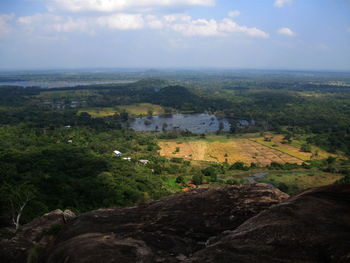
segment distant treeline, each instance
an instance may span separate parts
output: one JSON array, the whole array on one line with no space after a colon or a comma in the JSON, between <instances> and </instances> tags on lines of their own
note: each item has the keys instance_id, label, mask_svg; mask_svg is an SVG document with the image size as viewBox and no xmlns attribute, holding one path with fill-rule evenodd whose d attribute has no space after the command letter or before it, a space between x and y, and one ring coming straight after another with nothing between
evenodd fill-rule
<instances>
[{"instance_id":1,"label":"distant treeline","mask_svg":"<svg viewBox=\"0 0 350 263\"><path fill-rule=\"evenodd\" d=\"M40 100L38 96L42 91L49 92L62 92L62 99L68 100L63 93L81 90L93 91L93 95L84 98L88 107L111 107L130 104L147 102L173 108L185 112L202 112L207 111L214 112L223 117L228 117L238 119L255 120L257 130L264 131L269 130L280 131L284 127L298 127L302 132L316 135L309 140L333 152L337 150L350 153L350 89L345 86L334 86L326 84L308 84L295 82L268 82L244 83L240 82L239 87L226 85L222 88L212 89L190 88L179 85L169 85L165 80L148 79L127 84L103 84L66 88L44 89L34 88L4 87L0 88L0 106L27 106L25 110L2 109L2 115L0 123L8 123L12 120L19 121L40 122L53 124L55 121L61 123L60 118L67 119L67 114L72 121L82 123L81 119L73 117L74 113L62 113L58 111L48 111L44 113L34 113L41 116L37 118L32 116Z\"/></svg>"}]
</instances>

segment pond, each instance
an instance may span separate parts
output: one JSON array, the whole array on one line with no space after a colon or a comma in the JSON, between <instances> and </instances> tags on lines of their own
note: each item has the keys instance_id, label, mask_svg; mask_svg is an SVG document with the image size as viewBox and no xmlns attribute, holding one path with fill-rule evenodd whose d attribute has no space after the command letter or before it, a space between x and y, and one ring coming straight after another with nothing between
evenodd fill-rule
<instances>
[{"instance_id":1,"label":"pond","mask_svg":"<svg viewBox=\"0 0 350 263\"><path fill-rule=\"evenodd\" d=\"M230 131L230 120L226 118L220 119L214 115L205 113L199 113L197 114L182 114L162 115L158 116L137 118L129 120L130 127L136 131L157 131L161 132L165 131L182 130L187 130L193 133L201 134L202 133L210 133L218 131L220 126L222 126L222 131ZM247 126L253 123L245 120L238 121L238 126Z\"/></svg>"}]
</instances>

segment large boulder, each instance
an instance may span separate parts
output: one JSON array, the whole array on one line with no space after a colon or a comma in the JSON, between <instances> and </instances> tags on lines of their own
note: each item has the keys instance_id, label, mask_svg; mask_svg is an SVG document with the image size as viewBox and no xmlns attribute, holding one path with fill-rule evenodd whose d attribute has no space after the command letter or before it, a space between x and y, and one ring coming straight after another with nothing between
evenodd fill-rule
<instances>
[{"instance_id":1,"label":"large boulder","mask_svg":"<svg viewBox=\"0 0 350 263\"><path fill-rule=\"evenodd\" d=\"M54 245L46 251L41 260L43 262L55 263L62 262L82 262L86 263L93 262L178 262L186 260L192 253L204 248L208 238L219 234L226 230L233 230L245 221L271 206L287 199L288 195L276 189L271 188L263 183L253 185L243 185L212 189L197 189L190 192L174 195L138 207L107 209L101 209L80 215L71 222L67 224L57 237Z\"/></svg>"},{"instance_id":2,"label":"large boulder","mask_svg":"<svg viewBox=\"0 0 350 263\"><path fill-rule=\"evenodd\" d=\"M0 256L1 262L12 263L28 262L31 255L32 249L36 247L45 247L52 238L48 238L50 229L54 227L66 224L70 220L75 217L75 214L69 210L63 211L58 209L53 211L33 220L33 221L21 227L21 231L10 237L1 239L0 242Z\"/></svg>"},{"instance_id":3,"label":"large boulder","mask_svg":"<svg viewBox=\"0 0 350 263\"><path fill-rule=\"evenodd\" d=\"M279 262L290 263L319 263L323 262L336 263L350 262L350 184L330 186L308 190L282 203L271 208L248 220L236 229L232 231L228 231L208 242L207 248L195 253L188 262L195 263L216 262L221 263L230 262L250 263L254 262L265 263L275 263Z\"/></svg>"}]
</instances>

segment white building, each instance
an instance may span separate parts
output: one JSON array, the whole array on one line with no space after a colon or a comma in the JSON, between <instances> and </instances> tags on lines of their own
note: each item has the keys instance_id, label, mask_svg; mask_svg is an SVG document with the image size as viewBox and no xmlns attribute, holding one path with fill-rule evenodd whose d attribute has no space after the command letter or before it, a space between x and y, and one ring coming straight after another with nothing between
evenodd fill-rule
<instances>
[{"instance_id":1,"label":"white building","mask_svg":"<svg viewBox=\"0 0 350 263\"><path fill-rule=\"evenodd\" d=\"M139 160L139 162L145 165L149 163L149 160Z\"/></svg>"},{"instance_id":2,"label":"white building","mask_svg":"<svg viewBox=\"0 0 350 263\"><path fill-rule=\"evenodd\" d=\"M113 153L118 157L122 156L122 153L119 151L115 150Z\"/></svg>"}]
</instances>

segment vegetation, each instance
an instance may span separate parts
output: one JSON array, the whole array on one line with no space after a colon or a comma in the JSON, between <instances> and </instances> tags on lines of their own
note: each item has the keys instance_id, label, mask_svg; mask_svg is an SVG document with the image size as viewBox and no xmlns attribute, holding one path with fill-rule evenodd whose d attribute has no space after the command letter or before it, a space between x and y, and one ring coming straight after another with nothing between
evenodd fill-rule
<instances>
[{"instance_id":1,"label":"vegetation","mask_svg":"<svg viewBox=\"0 0 350 263\"><path fill-rule=\"evenodd\" d=\"M277 76L271 73L199 72L163 73L152 72L152 77L157 76L161 79L146 79L134 82L115 84L104 84L46 89L35 87L24 88L4 86L0 88L0 223L5 226L12 225L15 230L20 230L20 226L35 217L54 209L71 209L78 213L98 208L140 204L173 193L197 187L211 187L247 183L253 174L264 172L266 176L256 180L270 183L291 194L309 187L335 183L349 183L350 128L350 77L345 74L314 73L308 77L295 73L291 74L281 73ZM145 121L159 114L169 116L176 112L187 113L210 112L221 118L228 118L231 125L228 132L224 132L224 124L220 121L217 134L194 134L188 131L171 131L165 122L158 128L158 132L134 132L128 128L128 120L138 116L145 116ZM13 79L40 79L57 80L63 76L46 74L36 76L19 74L7 77ZM117 73L120 80L136 80L141 78L135 73ZM107 75L85 74L81 73L80 78L90 81L93 76L100 81ZM70 81L78 81L79 74L65 77ZM114 150L120 151L122 156L115 156ZM243 125L242 120L248 121L249 125ZM106 73L111 80L116 77ZM0 79L6 80L6 75L1 75ZM33 251L33 259L37 252Z\"/></svg>"}]
</instances>

